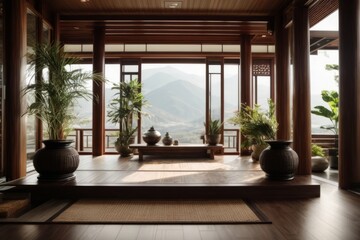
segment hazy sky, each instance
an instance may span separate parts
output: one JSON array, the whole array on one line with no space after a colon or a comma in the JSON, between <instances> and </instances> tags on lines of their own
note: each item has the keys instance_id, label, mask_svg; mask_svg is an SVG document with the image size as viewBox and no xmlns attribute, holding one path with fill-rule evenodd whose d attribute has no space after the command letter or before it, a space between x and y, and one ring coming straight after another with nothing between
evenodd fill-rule
<instances>
[{"instance_id":1,"label":"hazy sky","mask_svg":"<svg viewBox=\"0 0 360 240\"><path fill-rule=\"evenodd\" d=\"M337 90L338 86L334 79L334 74L339 74L334 71L328 71L324 69L326 64L338 64L338 50L330 50L328 51L319 51L318 55L310 55L311 80L311 94L319 94L323 90ZM337 10L331 14L317 24L313 26L310 30L317 30L338 31L338 12Z\"/></svg>"}]
</instances>

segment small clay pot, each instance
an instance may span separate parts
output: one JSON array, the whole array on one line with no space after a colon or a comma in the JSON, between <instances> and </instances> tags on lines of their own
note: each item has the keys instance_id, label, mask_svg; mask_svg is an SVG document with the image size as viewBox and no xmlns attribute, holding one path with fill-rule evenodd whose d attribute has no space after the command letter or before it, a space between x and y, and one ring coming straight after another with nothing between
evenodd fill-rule
<instances>
[{"instance_id":1,"label":"small clay pot","mask_svg":"<svg viewBox=\"0 0 360 240\"><path fill-rule=\"evenodd\" d=\"M164 145L171 145L173 144L173 140L171 136L170 136L168 132L167 131L165 135L162 140L162 141Z\"/></svg>"}]
</instances>

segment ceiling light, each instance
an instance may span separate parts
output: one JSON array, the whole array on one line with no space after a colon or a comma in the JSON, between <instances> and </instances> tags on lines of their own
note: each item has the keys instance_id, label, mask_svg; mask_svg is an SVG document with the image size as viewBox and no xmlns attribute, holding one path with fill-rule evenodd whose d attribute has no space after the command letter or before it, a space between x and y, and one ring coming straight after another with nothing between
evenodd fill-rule
<instances>
[{"instance_id":1,"label":"ceiling light","mask_svg":"<svg viewBox=\"0 0 360 240\"><path fill-rule=\"evenodd\" d=\"M91 1L89 0L80 0L80 2L85 3Z\"/></svg>"},{"instance_id":2,"label":"ceiling light","mask_svg":"<svg viewBox=\"0 0 360 240\"><path fill-rule=\"evenodd\" d=\"M177 8L181 8L182 4L182 2L180 1L165 1L164 4L165 8L169 8L173 9Z\"/></svg>"}]
</instances>

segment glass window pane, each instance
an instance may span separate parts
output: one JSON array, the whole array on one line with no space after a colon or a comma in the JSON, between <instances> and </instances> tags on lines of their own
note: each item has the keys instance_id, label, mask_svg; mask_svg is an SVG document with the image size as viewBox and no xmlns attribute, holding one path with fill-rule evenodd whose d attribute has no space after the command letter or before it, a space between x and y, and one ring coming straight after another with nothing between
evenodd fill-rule
<instances>
[{"instance_id":1,"label":"glass window pane","mask_svg":"<svg viewBox=\"0 0 360 240\"><path fill-rule=\"evenodd\" d=\"M42 43L49 43L50 41L51 29L48 25L44 23L43 25L42 36Z\"/></svg>"},{"instance_id":2,"label":"glass window pane","mask_svg":"<svg viewBox=\"0 0 360 240\"><path fill-rule=\"evenodd\" d=\"M118 136L118 132L119 126L120 125L109 122L107 115L107 113L109 110L109 105L116 92L117 91L110 89L112 88L114 84L118 84L120 81L120 64L106 64L105 67L105 78L107 81L105 84L105 139L105 151L108 152L116 152L114 145L115 142Z\"/></svg>"},{"instance_id":3,"label":"glass window pane","mask_svg":"<svg viewBox=\"0 0 360 240\"><path fill-rule=\"evenodd\" d=\"M210 74L215 73L221 73L221 65L209 65L209 72Z\"/></svg>"},{"instance_id":4,"label":"glass window pane","mask_svg":"<svg viewBox=\"0 0 360 240\"><path fill-rule=\"evenodd\" d=\"M268 110L268 104L267 102L270 97L271 97L270 94L271 87L270 76L258 76L257 79L257 104L260 105L260 108L266 111Z\"/></svg>"},{"instance_id":5,"label":"glass window pane","mask_svg":"<svg viewBox=\"0 0 360 240\"><path fill-rule=\"evenodd\" d=\"M195 45L197 44L148 44L146 50L150 52L150 51L155 52L200 52L201 50L201 45L199 44Z\"/></svg>"},{"instance_id":6,"label":"glass window pane","mask_svg":"<svg viewBox=\"0 0 360 240\"><path fill-rule=\"evenodd\" d=\"M338 84L336 80L335 80L339 73L337 70L326 70L326 64L332 64L339 65L338 50L319 50L317 55L310 55L310 62L311 70L310 68L311 86L311 109L314 109L315 106L323 106L329 109L329 105L322 100L321 94L322 90L339 91ZM311 114L311 121L312 133L325 134L334 134L330 131L325 129L319 128L322 126L331 125L330 120L324 117Z\"/></svg>"},{"instance_id":7,"label":"glass window pane","mask_svg":"<svg viewBox=\"0 0 360 240\"><path fill-rule=\"evenodd\" d=\"M72 139L75 140L75 129L80 130L80 129L84 131L84 139L83 137L84 145L84 151L89 152L93 151L92 150L92 101L87 100L82 98L80 98L75 101L74 106L74 112L75 118L71 127L72 131L68 134L68 139ZM71 65L70 70L79 69L86 72L92 72L93 68L92 64L80 64L76 65ZM86 83L86 88L88 92L93 92L93 82L89 80L87 84Z\"/></svg>"},{"instance_id":8,"label":"glass window pane","mask_svg":"<svg viewBox=\"0 0 360 240\"><path fill-rule=\"evenodd\" d=\"M125 47L125 52L145 52L146 50L146 45L144 44L126 44Z\"/></svg>"},{"instance_id":9,"label":"glass window pane","mask_svg":"<svg viewBox=\"0 0 360 240\"><path fill-rule=\"evenodd\" d=\"M224 66L224 120L225 118L224 127L227 128L234 128L234 125L227 122L228 119L234 116L234 113L239 110L239 103L240 99L239 92L239 65L230 65L228 64Z\"/></svg>"},{"instance_id":10,"label":"glass window pane","mask_svg":"<svg viewBox=\"0 0 360 240\"><path fill-rule=\"evenodd\" d=\"M215 73L210 73L209 76L209 91L210 119L212 120L221 119L221 74Z\"/></svg>"},{"instance_id":11,"label":"glass window pane","mask_svg":"<svg viewBox=\"0 0 360 240\"><path fill-rule=\"evenodd\" d=\"M27 155L29 160L33 154L36 150L36 138L35 133L36 119L34 115L28 115L27 118L26 142ZM29 10L27 12L27 52L32 54L33 49L36 44L37 35L36 20L37 19L35 14ZM30 70L29 65L27 65L26 76L27 77L26 82L29 83L35 83L34 70ZM34 102L34 96L29 94L25 96L28 106ZM29 170L31 169L26 169Z\"/></svg>"},{"instance_id":12,"label":"glass window pane","mask_svg":"<svg viewBox=\"0 0 360 240\"><path fill-rule=\"evenodd\" d=\"M205 110L205 64L142 64L142 76L143 90L145 98L148 102L148 106L143 109L149 115L142 117L142 132L145 132L152 126L163 135L167 132L180 143L202 143L200 137L204 132Z\"/></svg>"},{"instance_id":13,"label":"glass window pane","mask_svg":"<svg viewBox=\"0 0 360 240\"><path fill-rule=\"evenodd\" d=\"M122 71L125 72L135 72L137 73L139 69L138 65L123 65L123 67Z\"/></svg>"},{"instance_id":14,"label":"glass window pane","mask_svg":"<svg viewBox=\"0 0 360 240\"><path fill-rule=\"evenodd\" d=\"M218 45L217 43L217 45L213 44L209 45L205 44L203 45L202 46L202 51L205 52L222 52L222 45Z\"/></svg>"}]
</instances>

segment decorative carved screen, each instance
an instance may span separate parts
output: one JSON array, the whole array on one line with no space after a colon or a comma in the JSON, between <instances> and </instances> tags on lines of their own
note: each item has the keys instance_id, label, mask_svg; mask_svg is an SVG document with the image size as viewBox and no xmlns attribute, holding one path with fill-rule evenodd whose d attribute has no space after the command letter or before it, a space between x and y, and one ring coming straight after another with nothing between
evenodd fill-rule
<instances>
[{"instance_id":1,"label":"decorative carved screen","mask_svg":"<svg viewBox=\"0 0 360 240\"><path fill-rule=\"evenodd\" d=\"M253 76L270 76L271 74L271 62L268 60L257 60L253 62L252 70L253 72Z\"/></svg>"}]
</instances>

